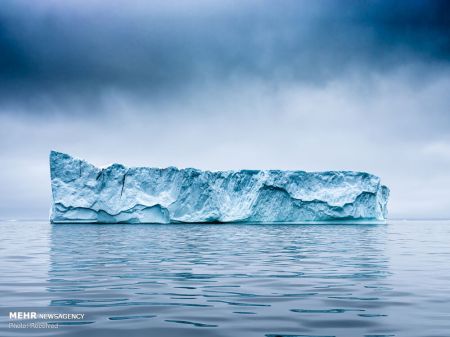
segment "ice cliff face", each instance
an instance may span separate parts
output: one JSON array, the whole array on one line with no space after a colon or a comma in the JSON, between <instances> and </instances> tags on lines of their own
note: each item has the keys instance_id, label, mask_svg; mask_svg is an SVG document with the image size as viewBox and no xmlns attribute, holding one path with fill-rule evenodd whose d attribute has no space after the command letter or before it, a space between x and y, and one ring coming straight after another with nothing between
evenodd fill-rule
<instances>
[{"instance_id":1,"label":"ice cliff face","mask_svg":"<svg viewBox=\"0 0 450 337\"><path fill-rule=\"evenodd\" d=\"M50 155L50 165L53 202L50 219L54 223L160 223L183 222L296 222L350 220L369 222L385 221L387 214L387 204L389 189L381 184L378 177L368 173L347 171L313 172L268 170L264 171L250 170L210 172L190 168L182 169L171 167L165 169L141 167L127 168L119 164L114 164L104 169L100 169L82 160L76 159L66 154L52 151Z\"/></svg>"}]
</instances>

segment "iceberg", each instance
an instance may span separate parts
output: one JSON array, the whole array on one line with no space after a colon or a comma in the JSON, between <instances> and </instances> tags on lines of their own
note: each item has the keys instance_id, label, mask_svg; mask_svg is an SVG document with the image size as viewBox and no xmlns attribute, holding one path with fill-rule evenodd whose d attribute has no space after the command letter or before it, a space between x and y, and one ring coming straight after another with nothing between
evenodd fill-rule
<instances>
[{"instance_id":1,"label":"iceberg","mask_svg":"<svg viewBox=\"0 0 450 337\"><path fill-rule=\"evenodd\" d=\"M191 168L181 169L174 167L163 168L133 167L128 168L120 164L113 164L105 168L98 168L87 162L53 150L50 154L50 165L52 196L52 204L50 218L51 223L224 223L233 222L256 223L346 223L350 222L367 223L384 223L387 216L387 203L390 189L381 184L379 177L365 172L343 171L310 172L300 171L265 170L206 171Z\"/></svg>"}]
</instances>

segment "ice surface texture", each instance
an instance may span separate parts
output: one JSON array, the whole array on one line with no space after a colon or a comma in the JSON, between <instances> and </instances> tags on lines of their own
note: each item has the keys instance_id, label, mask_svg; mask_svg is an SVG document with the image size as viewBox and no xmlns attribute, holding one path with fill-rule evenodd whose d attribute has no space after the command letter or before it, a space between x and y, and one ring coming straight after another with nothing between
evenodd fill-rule
<instances>
[{"instance_id":1,"label":"ice surface texture","mask_svg":"<svg viewBox=\"0 0 450 337\"><path fill-rule=\"evenodd\" d=\"M194 223L217 222L318 222L339 221L382 222L386 220L389 189L381 184L378 177L368 173L348 171L313 172L295 171L261 170L220 171L213 172L194 169L131 167L116 164L100 169L83 160L76 159L66 154L52 151L50 155L50 165L53 200L50 219L54 223Z\"/></svg>"}]
</instances>

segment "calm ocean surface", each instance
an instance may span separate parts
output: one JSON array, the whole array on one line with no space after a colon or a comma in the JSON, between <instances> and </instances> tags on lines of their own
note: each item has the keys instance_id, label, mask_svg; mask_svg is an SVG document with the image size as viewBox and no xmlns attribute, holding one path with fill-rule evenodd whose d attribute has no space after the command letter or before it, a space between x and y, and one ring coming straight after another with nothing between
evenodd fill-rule
<instances>
[{"instance_id":1,"label":"calm ocean surface","mask_svg":"<svg viewBox=\"0 0 450 337\"><path fill-rule=\"evenodd\" d=\"M388 225L70 225L51 225L46 222L0 222L0 336L179 336L257 336L264 337L287 336L406 336L450 336L450 221L390 221ZM84 320L43 320L60 323L58 328L9 328L11 322L35 322L10 320L9 311L33 311L39 313L84 313Z\"/></svg>"}]
</instances>

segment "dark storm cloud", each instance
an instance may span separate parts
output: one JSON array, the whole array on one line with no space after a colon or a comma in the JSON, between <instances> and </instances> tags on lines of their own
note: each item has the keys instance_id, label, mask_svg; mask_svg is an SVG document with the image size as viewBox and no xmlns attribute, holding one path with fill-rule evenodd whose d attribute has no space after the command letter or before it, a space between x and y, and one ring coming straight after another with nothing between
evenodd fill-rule
<instances>
[{"instance_id":1,"label":"dark storm cloud","mask_svg":"<svg viewBox=\"0 0 450 337\"><path fill-rule=\"evenodd\" d=\"M275 83L286 81L320 84L353 71L364 72L385 72L407 63L428 64L436 67L447 66L450 59L450 36L449 5L448 1L360 1L332 2L326 1L236 2L232 1L198 2L142 2L136 1L94 2L22 1L3 1L0 13L0 105L5 106L31 106L34 113L39 112L39 105L88 103L91 108L105 90L119 90L153 98L178 94L206 81L225 81L231 78L254 78Z\"/></svg>"}]
</instances>

